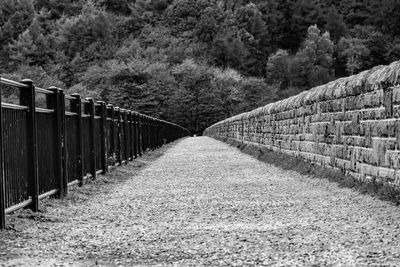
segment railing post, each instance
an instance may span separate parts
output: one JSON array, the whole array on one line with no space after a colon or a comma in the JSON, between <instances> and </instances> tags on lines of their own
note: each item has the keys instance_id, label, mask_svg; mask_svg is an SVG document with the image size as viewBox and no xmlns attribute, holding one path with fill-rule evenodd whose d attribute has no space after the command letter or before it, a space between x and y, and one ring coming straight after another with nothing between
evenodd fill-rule
<instances>
[{"instance_id":1,"label":"railing post","mask_svg":"<svg viewBox=\"0 0 400 267\"><path fill-rule=\"evenodd\" d=\"M83 185L83 175L84 177L83 168L83 143L82 122L82 103L81 98L79 94L72 94L71 96L75 98L75 99L71 101L71 109L70 107L71 112L73 112L77 114L76 128L77 148L77 152L76 156L78 161L77 164L77 170L79 183L79 187Z\"/></svg>"},{"instance_id":2,"label":"railing post","mask_svg":"<svg viewBox=\"0 0 400 267\"><path fill-rule=\"evenodd\" d=\"M108 170L107 160L106 147L106 135L107 113L106 106L105 102L101 101L96 102L100 104L98 108L98 113L100 117L101 115L100 126L100 131L101 145L100 149L101 157L101 164L100 168L102 169L102 174L105 174Z\"/></svg>"},{"instance_id":3,"label":"railing post","mask_svg":"<svg viewBox=\"0 0 400 267\"><path fill-rule=\"evenodd\" d=\"M56 197L62 197L66 196L67 192L67 178L64 174L64 167L65 169L64 160L64 154L63 156L64 148L63 150L64 144L65 136L63 124L64 123L63 116L65 116L65 111L63 105L63 99L64 95L62 90L55 87L51 87L48 89L54 93L51 95L47 95L46 102L47 100L47 108L54 110L54 126L53 132L55 143L55 151L54 153L56 165L55 168L56 178L59 182L59 191Z\"/></svg>"},{"instance_id":4,"label":"railing post","mask_svg":"<svg viewBox=\"0 0 400 267\"><path fill-rule=\"evenodd\" d=\"M122 125L122 130L123 134L122 135L123 137L122 144L124 148L123 151L124 152L123 155L125 162L125 164L128 164L128 156L127 149L128 151L127 140L127 120L127 110L123 109L121 109Z\"/></svg>"},{"instance_id":5,"label":"railing post","mask_svg":"<svg viewBox=\"0 0 400 267\"><path fill-rule=\"evenodd\" d=\"M153 151L154 149L154 133L155 135L154 126L154 119L152 118L149 119L150 127L150 147Z\"/></svg>"},{"instance_id":6,"label":"railing post","mask_svg":"<svg viewBox=\"0 0 400 267\"><path fill-rule=\"evenodd\" d=\"M133 124L133 115L132 111L128 110L128 120L129 122L128 127L129 145L129 157L132 162L133 158Z\"/></svg>"},{"instance_id":7,"label":"railing post","mask_svg":"<svg viewBox=\"0 0 400 267\"><path fill-rule=\"evenodd\" d=\"M86 115L87 113L90 117L89 124L89 134L90 140L89 144L90 154L89 152L90 157L89 162L90 160L90 173L94 181L96 178L96 164L95 143L95 134L94 130L95 118L95 109L94 100L91 98L87 98L85 99L89 102L84 104L84 108Z\"/></svg>"},{"instance_id":8,"label":"railing post","mask_svg":"<svg viewBox=\"0 0 400 267\"><path fill-rule=\"evenodd\" d=\"M65 197L68 193L68 185L67 160L67 148L66 127L66 117L65 110L66 112L65 96L64 91L60 89L60 93L61 111L61 132L62 136L61 140L62 150L61 148L62 162L61 166L62 168L62 174L64 185L64 191Z\"/></svg>"},{"instance_id":9,"label":"railing post","mask_svg":"<svg viewBox=\"0 0 400 267\"><path fill-rule=\"evenodd\" d=\"M113 105L109 104L108 106L107 104L107 113L109 120L110 121L111 121L110 129L109 142L109 151L110 155L113 159L114 161L115 157L115 130L114 113L114 109Z\"/></svg>"},{"instance_id":10,"label":"railing post","mask_svg":"<svg viewBox=\"0 0 400 267\"><path fill-rule=\"evenodd\" d=\"M140 115L140 142L141 146L140 148L141 154L142 156L145 152L145 131L144 133L145 127L145 117L142 115Z\"/></svg>"},{"instance_id":11,"label":"railing post","mask_svg":"<svg viewBox=\"0 0 400 267\"><path fill-rule=\"evenodd\" d=\"M5 210L6 206L5 199L5 186L4 167L4 157L3 152L4 154L3 141L3 118L1 104L0 107L0 230L4 230L5 228ZM1 98L2 90L2 85L0 85L0 104L2 101L2 96Z\"/></svg>"},{"instance_id":12,"label":"railing post","mask_svg":"<svg viewBox=\"0 0 400 267\"><path fill-rule=\"evenodd\" d=\"M28 188L29 194L32 198L32 202L29 208L36 213L39 209L39 188L38 175L37 146L37 131L36 114L35 91L35 87L30 79L25 79L20 82L26 84L29 88L24 88L20 90L20 104L29 107L29 109L27 112L27 132L28 136L27 141L28 163L28 170L29 175Z\"/></svg>"},{"instance_id":13,"label":"railing post","mask_svg":"<svg viewBox=\"0 0 400 267\"><path fill-rule=\"evenodd\" d=\"M116 124L116 132L115 132L117 140L115 152L116 152L116 157L117 163L121 164L122 161L121 156L121 118L120 109L119 107L115 107L115 118L117 123Z\"/></svg>"},{"instance_id":14,"label":"railing post","mask_svg":"<svg viewBox=\"0 0 400 267\"><path fill-rule=\"evenodd\" d=\"M144 143L143 141L144 146L143 149L143 153L146 153L148 145L148 123L147 116L143 116L143 137Z\"/></svg>"},{"instance_id":15,"label":"railing post","mask_svg":"<svg viewBox=\"0 0 400 267\"><path fill-rule=\"evenodd\" d=\"M134 157L137 158L138 156L138 130L137 132L138 126L138 117L136 112L133 112L133 133Z\"/></svg>"}]
</instances>

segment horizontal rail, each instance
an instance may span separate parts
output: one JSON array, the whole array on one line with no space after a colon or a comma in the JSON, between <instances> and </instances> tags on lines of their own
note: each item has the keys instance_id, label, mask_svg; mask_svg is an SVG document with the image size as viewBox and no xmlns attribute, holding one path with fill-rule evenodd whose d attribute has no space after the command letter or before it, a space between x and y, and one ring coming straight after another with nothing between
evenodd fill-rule
<instances>
[{"instance_id":1,"label":"horizontal rail","mask_svg":"<svg viewBox=\"0 0 400 267\"><path fill-rule=\"evenodd\" d=\"M0 83L3 84L4 84L16 87L23 88L28 88L28 85L21 83L13 81L8 79L2 78L0 78Z\"/></svg>"},{"instance_id":2,"label":"horizontal rail","mask_svg":"<svg viewBox=\"0 0 400 267\"><path fill-rule=\"evenodd\" d=\"M68 100L75 100L77 99L69 95L64 95L65 99Z\"/></svg>"},{"instance_id":3,"label":"horizontal rail","mask_svg":"<svg viewBox=\"0 0 400 267\"><path fill-rule=\"evenodd\" d=\"M70 116L77 116L78 114L73 112L67 111L65 111L65 115Z\"/></svg>"},{"instance_id":4,"label":"horizontal rail","mask_svg":"<svg viewBox=\"0 0 400 267\"><path fill-rule=\"evenodd\" d=\"M54 113L55 111L56 110L52 109L38 108L35 108L35 111L39 113Z\"/></svg>"},{"instance_id":5,"label":"horizontal rail","mask_svg":"<svg viewBox=\"0 0 400 267\"><path fill-rule=\"evenodd\" d=\"M79 184L80 181L79 180L75 180L73 181L68 183L67 186L69 187Z\"/></svg>"},{"instance_id":6,"label":"horizontal rail","mask_svg":"<svg viewBox=\"0 0 400 267\"><path fill-rule=\"evenodd\" d=\"M32 199L27 199L29 200L26 200L18 204L12 206L6 209L5 210L5 214L11 213L20 209L24 208L32 203Z\"/></svg>"},{"instance_id":7,"label":"horizontal rail","mask_svg":"<svg viewBox=\"0 0 400 267\"><path fill-rule=\"evenodd\" d=\"M87 114L82 114L82 117L85 118L90 118L91 116Z\"/></svg>"},{"instance_id":8,"label":"horizontal rail","mask_svg":"<svg viewBox=\"0 0 400 267\"><path fill-rule=\"evenodd\" d=\"M101 119L103 117L99 116L94 116L95 119Z\"/></svg>"},{"instance_id":9,"label":"horizontal rail","mask_svg":"<svg viewBox=\"0 0 400 267\"><path fill-rule=\"evenodd\" d=\"M43 199L50 196L54 195L60 191L58 189L54 189L52 190L51 190L47 192L40 195L39 195L38 199L39 197L39 200Z\"/></svg>"},{"instance_id":10,"label":"horizontal rail","mask_svg":"<svg viewBox=\"0 0 400 267\"><path fill-rule=\"evenodd\" d=\"M13 104L7 103L3 103L2 101L1 106L3 108L13 109L20 110L29 110L29 107L27 106Z\"/></svg>"},{"instance_id":11,"label":"horizontal rail","mask_svg":"<svg viewBox=\"0 0 400 267\"><path fill-rule=\"evenodd\" d=\"M97 171L96 172L97 175L102 173L104 171L102 169Z\"/></svg>"},{"instance_id":12,"label":"horizontal rail","mask_svg":"<svg viewBox=\"0 0 400 267\"><path fill-rule=\"evenodd\" d=\"M39 93L43 93L49 95L51 95L55 93L53 92L52 91L37 87L35 87L35 91Z\"/></svg>"}]
</instances>

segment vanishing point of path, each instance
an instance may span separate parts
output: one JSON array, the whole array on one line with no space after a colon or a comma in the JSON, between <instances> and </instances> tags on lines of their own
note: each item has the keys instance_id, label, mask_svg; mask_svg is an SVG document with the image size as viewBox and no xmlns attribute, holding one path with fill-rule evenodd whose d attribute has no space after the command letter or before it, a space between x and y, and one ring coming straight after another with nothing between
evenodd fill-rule
<instances>
[{"instance_id":1,"label":"vanishing point of path","mask_svg":"<svg viewBox=\"0 0 400 267\"><path fill-rule=\"evenodd\" d=\"M10 233L0 240L0 248L8 248L7 254L0 251L0 265L74 265L130 266L135 265L214 266L273 265L284 266L337 265L341 266L380 265L400 265L400 208L393 205L336 185L326 180L308 177L260 162L221 142L205 137L185 138L169 148L163 155L136 173L130 165L122 169L129 178L122 182L109 185L111 189L92 196L86 201L70 203L62 208L49 206L42 219L31 223L18 231L12 240Z\"/></svg>"}]
</instances>

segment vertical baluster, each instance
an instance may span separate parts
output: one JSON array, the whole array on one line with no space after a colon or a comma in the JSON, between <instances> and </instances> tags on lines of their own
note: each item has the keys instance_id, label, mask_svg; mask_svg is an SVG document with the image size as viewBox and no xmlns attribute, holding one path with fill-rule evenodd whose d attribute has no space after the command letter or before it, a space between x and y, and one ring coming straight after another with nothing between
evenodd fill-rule
<instances>
[{"instance_id":1,"label":"vertical baluster","mask_svg":"<svg viewBox=\"0 0 400 267\"><path fill-rule=\"evenodd\" d=\"M133 148L134 144L133 139L133 112L129 110L128 113L128 120L129 122L128 127L129 145L129 159L132 160L133 160Z\"/></svg>"},{"instance_id":2,"label":"vertical baluster","mask_svg":"<svg viewBox=\"0 0 400 267\"><path fill-rule=\"evenodd\" d=\"M53 115L54 125L53 134L55 142L53 155L55 160L55 172L56 178L58 182L59 191L56 197L64 197L67 192L67 177L64 177L63 164L63 148L64 144L63 121L62 117L65 115L65 110L63 110L62 101L63 93L61 97L62 90L55 87L51 87L48 89L54 93L51 95L46 95L47 108L54 110L54 117Z\"/></svg>"},{"instance_id":3,"label":"vertical baluster","mask_svg":"<svg viewBox=\"0 0 400 267\"><path fill-rule=\"evenodd\" d=\"M139 156L142 156L143 152L143 148L142 131L142 115L140 114L138 114L138 148Z\"/></svg>"},{"instance_id":4,"label":"vertical baluster","mask_svg":"<svg viewBox=\"0 0 400 267\"><path fill-rule=\"evenodd\" d=\"M81 96L78 94L72 94L73 99L75 100L71 100L70 107L71 112L77 113L76 126L76 146L77 152L76 156L77 162L77 169L76 171L78 175L79 185L80 186L84 185L83 184L83 175L84 177L83 168L83 142L82 121L82 105Z\"/></svg>"},{"instance_id":5,"label":"vertical baluster","mask_svg":"<svg viewBox=\"0 0 400 267\"><path fill-rule=\"evenodd\" d=\"M121 156L121 122L120 109L119 107L115 107L115 116L116 130L115 134L116 140L116 149L115 147L116 155L116 160L118 164L121 164L122 161Z\"/></svg>"},{"instance_id":6,"label":"vertical baluster","mask_svg":"<svg viewBox=\"0 0 400 267\"><path fill-rule=\"evenodd\" d=\"M114 109L113 105L109 104L108 106L107 104L107 112L110 123L110 127L109 144L109 154L112 159L113 164L116 164L114 163L115 157L115 128L114 113Z\"/></svg>"},{"instance_id":7,"label":"vertical baluster","mask_svg":"<svg viewBox=\"0 0 400 267\"><path fill-rule=\"evenodd\" d=\"M89 148L90 152L89 155L90 155L88 160L90 161L90 173L92 177L93 180L95 180L97 175L96 174L96 163L95 142L95 132L94 128L95 120L95 109L94 100L91 98L87 98L85 99L89 102L88 103L84 103L84 112L90 116L89 123Z\"/></svg>"},{"instance_id":8,"label":"vertical baluster","mask_svg":"<svg viewBox=\"0 0 400 267\"><path fill-rule=\"evenodd\" d=\"M106 103L102 101L100 101L96 102L100 104L97 109L98 109L98 113L101 117L100 122L100 133L98 133L100 138L100 145L101 161L101 165L100 167L102 171L102 174L105 174L108 170L107 158L106 143L106 138L107 120L107 116Z\"/></svg>"},{"instance_id":9,"label":"vertical baluster","mask_svg":"<svg viewBox=\"0 0 400 267\"><path fill-rule=\"evenodd\" d=\"M35 213L39 210L39 188L38 175L37 146L37 131L36 114L35 91L35 87L31 80L26 79L20 82L26 84L29 88L22 88L20 92L20 104L29 107L29 109L27 112L27 136L28 168L28 172L29 176L28 185L29 194L32 200L30 207Z\"/></svg>"},{"instance_id":10,"label":"vertical baluster","mask_svg":"<svg viewBox=\"0 0 400 267\"><path fill-rule=\"evenodd\" d=\"M133 127L134 133L133 132L134 149L134 155L136 159L138 156L138 117L136 112L133 112L133 119L134 125L133 123L134 129Z\"/></svg>"},{"instance_id":11,"label":"vertical baluster","mask_svg":"<svg viewBox=\"0 0 400 267\"><path fill-rule=\"evenodd\" d=\"M124 148L123 151L124 151L123 155L125 162L125 164L128 164L128 149L127 126L127 111L128 110L124 109L120 111L122 112L121 116L123 121L122 125L123 139L123 140L122 144Z\"/></svg>"}]
</instances>

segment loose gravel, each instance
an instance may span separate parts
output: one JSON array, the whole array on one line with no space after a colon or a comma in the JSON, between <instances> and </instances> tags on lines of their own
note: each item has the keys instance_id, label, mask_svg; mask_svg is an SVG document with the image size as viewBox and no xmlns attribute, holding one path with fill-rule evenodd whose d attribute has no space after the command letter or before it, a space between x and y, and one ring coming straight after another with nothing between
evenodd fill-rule
<instances>
[{"instance_id":1,"label":"loose gravel","mask_svg":"<svg viewBox=\"0 0 400 267\"><path fill-rule=\"evenodd\" d=\"M38 214L30 214L26 211L12 215L9 220L15 223L13 229L0 233L0 265L109 266L153 265L162 266L236 266L253 265L295 266L328 265L349 266L372 265L400 265L400 207L351 190L322 179L316 179L260 162L230 146L207 137L185 138L171 147L158 159L147 161L143 167L128 165L103 178L101 185L91 191L80 188L66 200L52 200L47 203L45 211Z\"/></svg>"}]
</instances>

